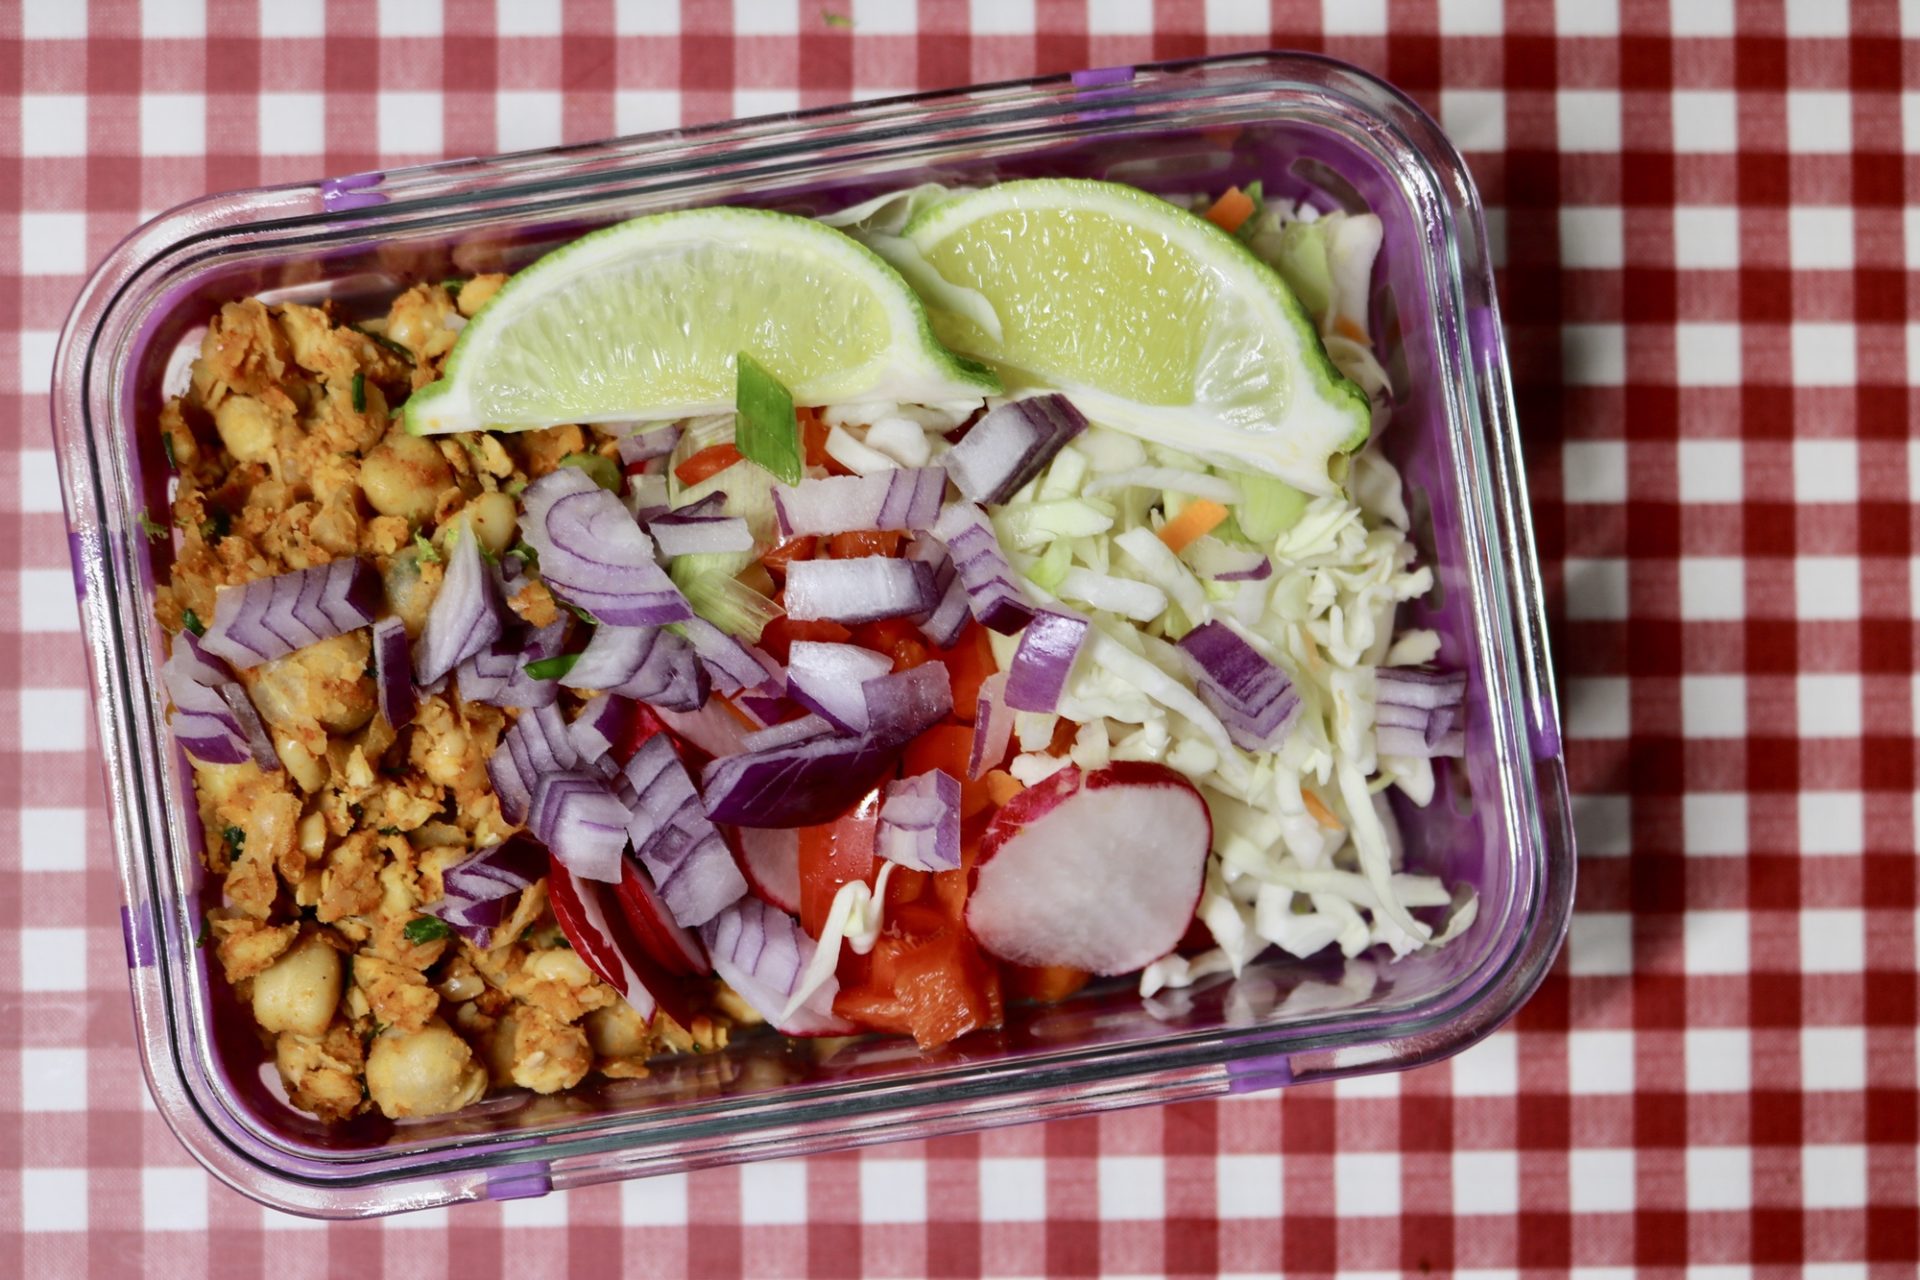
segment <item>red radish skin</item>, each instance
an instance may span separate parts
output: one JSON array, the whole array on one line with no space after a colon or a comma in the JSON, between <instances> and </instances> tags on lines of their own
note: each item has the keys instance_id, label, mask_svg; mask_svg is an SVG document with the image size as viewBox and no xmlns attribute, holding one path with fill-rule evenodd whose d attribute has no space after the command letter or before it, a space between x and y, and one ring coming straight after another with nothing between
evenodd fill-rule
<instances>
[{"instance_id":1,"label":"red radish skin","mask_svg":"<svg viewBox=\"0 0 1920 1280\"><path fill-rule=\"evenodd\" d=\"M549 857L548 899L563 932L585 964L618 992L644 1018L650 1021L657 1007L686 1027L696 1010L680 982L668 975L632 936L613 886L574 878L557 859Z\"/></svg>"},{"instance_id":2,"label":"red radish skin","mask_svg":"<svg viewBox=\"0 0 1920 1280\"><path fill-rule=\"evenodd\" d=\"M978 944L998 959L1026 966L1066 966L1108 976L1136 971L1177 947L1198 909L1212 834L1210 815L1199 792L1184 776L1161 764L1128 760L1086 774L1072 765L1014 796L995 816L984 833L967 906L967 924Z\"/></svg>"},{"instance_id":3,"label":"red radish skin","mask_svg":"<svg viewBox=\"0 0 1920 1280\"><path fill-rule=\"evenodd\" d=\"M709 975L713 970L704 949L695 935L676 923L642 868L637 866L630 852L623 862L622 877L615 891L622 911L639 945L666 971L677 976Z\"/></svg>"},{"instance_id":4,"label":"red radish skin","mask_svg":"<svg viewBox=\"0 0 1920 1280\"><path fill-rule=\"evenodd\" d=\"M797 829L724 827L733 851L752 892L765 901L791 914L798 915L800 907L799 836Z\"/></svg>"}]
</instances>

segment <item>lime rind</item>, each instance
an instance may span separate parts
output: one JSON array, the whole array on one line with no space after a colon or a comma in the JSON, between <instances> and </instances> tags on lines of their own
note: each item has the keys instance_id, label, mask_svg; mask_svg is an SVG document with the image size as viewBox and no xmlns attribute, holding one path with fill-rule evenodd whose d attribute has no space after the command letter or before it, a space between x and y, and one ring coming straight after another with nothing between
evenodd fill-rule
<instances>
[{"instance_id":1,"label":"lime rind","mask_svg":"<svg viewBox=\"0 0 1920 1280\"><path fill-rule=\"evenodd\" d=\"M761 210L717 207L652 215L604 228L554 251L510 278L464 328L437 381L415 392L404 409L407 430L421 435L482 428L517 430L571 422L658 420L729 411L734 405L733 354L750 349L792 387L798 403L929 402L975 398L1000 390L992 372L941 347L919 297L890 265L857 240L810 219Z\"/></svg>"}]
</instances>

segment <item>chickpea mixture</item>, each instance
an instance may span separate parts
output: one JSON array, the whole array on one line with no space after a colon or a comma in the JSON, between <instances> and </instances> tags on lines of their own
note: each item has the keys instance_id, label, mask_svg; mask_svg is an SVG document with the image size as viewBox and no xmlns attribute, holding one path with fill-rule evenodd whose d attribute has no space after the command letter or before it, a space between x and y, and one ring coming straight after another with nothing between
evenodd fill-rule
<instances>
[{"instance_id":1,"label":"chickpea mixture","mask_svg":"<svg viewBox=\"0 0 1920 1280\"><path fill-rule=\"evenodd\" d=\"M332 1122L376 1108L391 1119L455 1112L495 1090L565 1091L590 1076L639 1077L654 1054L719 1048L744 1010L736 1000L683 1028L660 1012L649 1026L571 950L537 881L483 952L420 909L440 897L442 871L517 830L503 818L484 765L516 713L442 694L424 697L413 722L396 732L377 713L368 634L360 629L240 672L284 766L194 764L207 867L224 879L224 906L209 912L203 941L254 1018L294 1105ZM230 302L211 323L186 391L165 404L158 424L180 481L171 516L180 536L170 582L159 589L156 614L170 635L212 622L216 588L357 556L379 568L388 610L417 638L441 581L447 536L465 524L494 556L517 539L515 492L569 454L592 449L617 457L613 443L572 425L508 436L475 433L426 439L407 435L389 409L435 378L462 325L505 279L497 275L408 289L381 320L355 327L326 307ZM536 580L507 602L536 627L556 617L556 603Z\"/></svg>"}]
</instances>

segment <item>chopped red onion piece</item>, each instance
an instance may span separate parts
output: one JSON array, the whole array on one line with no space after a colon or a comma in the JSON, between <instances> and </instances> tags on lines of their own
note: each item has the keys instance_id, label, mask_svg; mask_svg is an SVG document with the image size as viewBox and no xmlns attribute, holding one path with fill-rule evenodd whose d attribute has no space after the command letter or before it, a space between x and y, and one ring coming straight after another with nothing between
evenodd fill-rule
<instances>
[{"instance_id":1,"label":"chopped red onion piece","mask_svg":"<svg viewBox=\"0 0 1920 1280\"><path fill-rule=\"evenodd\" d=\"M758 728L765 728L785 721L790 718L795 710L802 709L799 703L782 696L744 693L733 699L733 706Z\"/></svg>"},{"instance_id":2,"label":"chopped red onion piece","mask_svg":"<svg viewBox=\"0 0 1920 1280\"><path fill-rule=\"evenodd\" d=\"M746 893L747 886L727 844L704 810L691 780L667 736L657 734L643 742L622 771L635 796L625 826L636 856L653 878L655 886L678 924L690 928L704 923Z\"/></svg>"},{"instance_id":3,"label":"chopped red onion piece","mask_svg":"<svg viewBox=\"0 0 1920 1280\"><path fill-rule=\"evenodd\" d=\"M939 467L893 468L867 475L830 477L804 480L797 486L775 485L771 493L782 537L871 530L902 530L927 528L937 518L948 475Z\"/></svg>"},{"instance_id":4,"label":"chopped red onion piece","mask_svg":"<svg viewBox=\"0 0 1920 1280\"><path fill-rule=\"evenodd\" d=\"M717 974L738 995L783 1033L794 1035L832 1035L852 1032L853 1026L831 1013L833 1001L838 992L837 978L830 977L783 1023L778 1021L813 956L817 944L790 915L756 897L748 895L703 925L700 932Z\"/></svg>"},{"instance_id":5,"label":"chopped red onion piece","mask_svg":"<svg viewBox=\"0 0 1920 1280\"><path fill-rule=\"evenodd\" d=\"M1072 670L1076 658L1088 635L1088 619L1059 605L1038 608L1023 633L1007 673L1005 695L1008 706L1021 711L1053 712Z\"/></svg>"},{"instance_id":6,"label":"chopped red onion piece","mask_svg":"<svg viewBox=\"0 0 1920 1280\"><path fill-rule=\"evenodd\" d=\"M888 784L880 810L876 849L880 856L903 867L933 873L955 870L961 865L960 832L960 782L944 771L937 770Z\"/></svg>"},{"instance_id":7,"label":"chopped red onion piece","mask_svg":"<svg viewBox=\"0 0 1920 1280\"><path fill-rule=\"evenodd\" d=\"M570 670L559 677L558 683L566 687L604 690L642 701L661 709L692 710L705 703L710 686L707 671L686 639L662 628L601 625L595 628L589 642Z\"/></svg>"},{"instance_id":8,"label":"chopped red onion piece","mask_svg":"<svg viewBox=\"0 0 1920 1280\"><path fill-rule=\"evenodd\" d=\"M353 557L217 590L214 621L200 641L205 650L244 669L318 642L370 624L381 597L380 579L372 567Z\"/></svg>"},{"instance_id":9,"label":"chopped red onion piece","mask_svg":"<svg viewBox=\"0 0 1920 1280\"><path fill-rule=\"evenodd\" d=\"M867 556L847 559L794 561L788 566L784 602L789 616L797 620L831 620L851 625L926 612L938 604L933 572L924 562L880 556Z\"/></svg>"},{"instance_id":10,"label":"chopped red onion piece","mask_svg":"<svg viewBox=\"0 0 1920 1280\"><path fill-rule=\"evenodd\" d=\"M866 681L890 672L892 663L886 656L856 645L813 641L793 641L790 647L787 674L789 695L842 730L861 731L868 725L863 687Z\"/></svg>"},{"instance_id":11,"label":"chopped red onion piece","mask_svg":"<svg viewBox=\"0 0 1920 1280\"><path fill-rule=\"evenodd\" d=\"M1466 677L1464 672L1440 673L1408 668L1380 668L1376 674L1375 743L1377 754L1404 757L1463 756L1465 747L1463 715Z\"/></svg>"},{"instance_id":12,"label":"chopped red onion piece","mask_svg":"<svg viewBox=\"0 0 1920 1280\"><path fill-rule=\"evenodd\" d=\"M419 701L413 682L405 625L395 616L374 622L371 633L377 705L391 727L397 729L411 722Z\"/></svg>"},{"instance_id":13,"label":"chopped red onion piece","mask_svg":"<svg viewBox=\"0 0 1920 1280\"><path fill-rule=\"evenodd\" d=\"M720 629L703 618L696 617L678 625L682 635L690 643L709 673L713 687L729 696L744 688L772 695L780 692L784 684L778 663L767 654Z\"/></svg>"},{"instance_id":14,"label":"chopped red onion piece","mask_svg":"<svg viewBox=\"0 0 1920 1280\"><path fill-rule=\"evenodd\" d=\"M627 809L612 793L604 777L581 768L543 773L533 791L528 820L529 829L573 874L591 880L617 884L620 877L620 860L626 843Z\"/></svg>"},{"instance_id":15,"label":"chopped red onion piece","mask_svg":"<svg viewBox=\"0 0 1920 1280\"><path fill-rule=\"evenodd\" d=\"M478 538L469 529L458 532L449 551L445 577L428 613L414 657L416 682L424 687L441 679L463 661L500 637L503 626L493 578L479 553ZM569 474L581 474L568 467Z\"/></svg>"},{"instance_id":16,"label":"chopped red onion piece","mask_svg":"<svg viewBox=\"0 0 1920 1280\"><path fill-rule=\"evenodd\" d=\"M619 771L619 765L611 757L615 744L627 741L632 733L636 718L635 702L621 696L603 693L589 699L568 726L568 737L582 763L609 777Z\"/></svg>"},{"instance_id":17,"label":"chopped red onion piece","mask_svg":"<svg viewBox=\"0 0 1920 1280\"><path fill-rule=\"evenodd\" d=\"M997 672L982 681L978 695L968 773L969 779L978 780L1004 760L1011 740L1014 722L1013 712L1005 703L1005 692L1008 681L1007 672Z\"/></svg>"},{"instance_id":18,"label":"chopped red onion piece","mask_svg":"<svg viewBox=\"0 0 1920 1280\"><path fill-rule=\"evenodd\" d=\"M1192 629L1178 644L1195 668L1197 695L1221 720L1234 744L1250 751L1272 750L1282 742L1302 709L1301 699L1284 673L1223 622L1213 621Z\"/></svg>"},{"instance_id":19,"label":"chopped red onion piece","mask_svg":"<svg viewBox=\"0 0 1920 1280\"><path fill-rule=\"evenodd\" d=\"M443 895L437 900L423 905L422 910L446 922L481 951L490 948L493 930L510 919L519 901L519 894L547 872L547 853L539 845L524 836L515 835L503 842L476 851L469 857L442 872Z\"/></svg>"},{"instance_id":20,"label":"chopped red onion piece","mask_svg":"<svg viewBox=\"0 0 1920 1280\"><path fill-rule=\"evenodd\" d=\"M544 773L574 769L581 761L572 743L566 722L557 707L551 706L524 711L504 734L488 763L488 773L506 819L517 824L527 820L534 788Z\"/></svg>"},{"instance_id":21,"label":"chopped red onion piece","mask_svg":"<svg viewBox=\"0 0 1920 1280\"><path fill-rule=\"evenodd\" d=\"M524 669L528 663L554 658L561 655L569 619L564 615L546 626L530 632L522 630L502 639L516 646L517 650L510 658L512 669L496 690L481 700L500 707L533 708L550 705L557 699L560 686L556 680L535 678Z\"/></svg>"},{"instance_id":22,"label":"chopped red onion piece","mask_svg":"<svg viewBox=\"0 0 1920 1280\"><path fill-rule=\"evenodd\" d=\"M1406 667L1383 667L1376 671L1377 701L1425 709L1461 704L1465 695L1466 677L1464 672L1435 672Z\"/></svg>"},{"instance_id":23,"label":"chopped red onion piece","mask_svg":"<svg viewBox=\"0 0 1920 1280\"><path fill-rule=\"evenodd\" d=\"M749 552L754 549L754 538L746 520L740 517L689 514L690 508L653 516L648 520L647 529L661 555L671 557L686 555Z\"/></svg>"},{"instance_id":24,"label":"chopped red onion piece","mask_svg":"<svg viewBox=\"0 0 1920 1280\"><path fill-rule=\"evenodd\" d=\"M913 618L923 634L938 647L949 648L956 641L969 616L965 585L960 581L951 556L944 542L925 530L915 533L905 549L905 558L923 562L931 566L934 573L934 585L940 599L934 608Z\"/></svg>"},{"instance_id":25,"label":"chopped red onion piece","mask_svg":"<svg viewBox=\"0 0 1920 1280\"><path fill-rule=\"evenodd\" d=\"M693 610L655 559L653 543L618 499L578 468L562 467L535 482L524 493L523 535L538 555L541 575L554 594L586 611L601 623L626 626L656 625L686 620Z\"/></svg>"},{"instance_id":26,"label":"chopped red onion piece","mask_svg":"<svg viewBox=\"0 0 1920 1280\"><path fill-rule=\"evenodd\" d=\"M969 503L951 503L944 507L932 532L947 544L959 581L964 584L968 606L975 618L988 628L1009 635L1019 631L1032 615L1032 608L1023 595L990 523L979 509Z\"/></svg>"},{"instance_id":27,"label":"chopped red onion piece","mask_svg":"<svg viewBox=\"0 0 1920 1280\"><path fill-rule=\"evenodd\" d=\"M643 527L651 520L671 511L667 476L663 474L630 474L627 479L627 493L623 503Z\"/></svg>"},{"instance_id":28,"label":"chopped red onion piece","mask_svg":"<svg viewBox=\"0 0 1920 1280\"><path fill-rule=\"evenodd\" d=\"M976 422L940 461L959 489L974 502L989 504L1005 502L1043 470L1061 448L1086 428L1086 420L1064 395L1046 394L1001 404Z\"/></svg>"},{"instance_id":29,"label":"chopped red onion piece","mask_svg":"<svg viewBox=\"0 0 1920 1280\"><path fill-rule=\"evenodd\" d=\"M833 734L836 727L821 716L809 714L790 721L786 721L748 734L741 741L742 750L752 752L766 751L793 743Z\"/></svg>"},{"instance_id":30,"label":"chopped red onion piece","mask_svg":"<svg viewBox=\"0 0 1920 1280\"><path fill-rule=\"evenodd\" d=\"M905 742L952 713L953 704L949 669L942 662L932 661L916 667L870 679L861 686L867 709L867 733L881 738Z\"/></svg>"},{"instance_id":31,"label":"chopped red onion piece","mask_svg":"<svg viewBox=\"0 0 1920 1280\"><path fill-rule=\"evenodd\" d=\"M624 467L630 468L653 458L666 456L671 453L680 440L682 428L675 423L663 427L653 426L620 438L617 443L620 459Z\"/></svg>"},{"instance_id":32,"label":"chopped red onion piece","mask_svg":"<svg viewBox=\"0 0 1920 1280\"><path fill-rule=\"evenodd\" d=\"M184 631L174 638L173 649L160 674L174 708L169 720L179 744L195 758L207 764L237 764L251 758L265 771L281 767L273 744L244 687L236 681L226 664L206 651L194 636Z\"/></svg>"}]
</instances>

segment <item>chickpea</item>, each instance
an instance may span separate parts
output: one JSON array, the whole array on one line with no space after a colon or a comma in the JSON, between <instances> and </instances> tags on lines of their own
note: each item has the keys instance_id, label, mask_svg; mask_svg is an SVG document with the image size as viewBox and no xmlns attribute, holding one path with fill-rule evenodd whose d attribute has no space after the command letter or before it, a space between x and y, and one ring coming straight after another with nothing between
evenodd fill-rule
<instances>
[{"instance_id":1,"label":"chickpea","mask_svg":"<svg viewBox=\"0 0 1920 1280\"><path fill-rule=\"evenodd\" d=\"M366 1084L372 1100L389 1119L437 1115L458 1110L479 1099L487 1088L487 1071L475 1061L471 1048L437 1016L418 1032L406 1033L388 1030L374 1039L366 1063Z\"/></svg>"},{"instance_id":2,"label":"chickpea","mask_svg":"<svg viewBox=\"0 0 1920 1280\"><path fill-rule=\"evenodd\" d=\"M276 728L298 729L313 724L335 734L349 733L365 725L375 713L373 682L367 672L371 643L364 630L356 630L309 645L252 669L250 692L263 717Z\"/></svg>"},{"instance_id":3,"label":"chickpea","mask_svg":"<svg viewBox=\"0 0 1920 1280\"><path fill-rule=\"evenodd\" d=\"M319 934L310 933L252 981L252 1007L256 1022L265 1030L317 1037L325 1034L339 1002L342 982L342 967L339 955Z\"/></svg>"},{"instance_id":4,"label":"chickpea","mask_svg":"<svg viewBox=\"0 0 1920 1280\"><path fill-rule=\"evenodd\" d=\"M483 546L497 556L503 553L512 545L517 527L517 515L513 498L505 493L495 491L480 494L468 503L466 509L468 522Z\"/></svg>"},{"instance_id":5,"label":"chickpea","mask_svg":"<svg viewBox=\"0 0 1920 1280\"><path fill-rule=\"evenodd\" d=\"M651 1045L648 1023L626 1002L621 1002L591 1011L583 1021L584 1030L595 1053L608 1058L624 1058L640 1056L650 1052Z\"/></svg>"},{"instance_id":6,"label":"chickpea","mask_svg":"<svg viewBox=\"0 0 1920 1280\"><path fill-rule=\"evenodd\" d=\"M433 516L439 496L452 482L452 473L434 442L396 430L366 456L360 468L360 485L370 504L380 515L399 516L417 523Z\"/></svg>"},{"instance_id":7,"label":"chickpea","mask_svg":"<svg viewBox=\"0 0 1920 1280\"><path fill-rule=\"evenodd\" d=\"M571 988L584 988L592 985L594 977L576 951L562 948L535 951L527 958L524 967L526 973L538 980L555 982Z\"/></svg>"},{"instance_id":8,"label":"chickpea","mask_svg":"<svg viewBox=\"0 0 1920 1280\"><path fill-rule=\"evenodd\" d=\"M410 636L417 636L424 626L426 616L437 594L443 573L441 567L430 565L423 571L416 550L409 546L391 557L383 578L387 598L394 611L402 620Z\"/></svg>"},{"instance_id":9,"label":"chickpea","mask_svg":"<svg viewBox=\"0 0 1920 1280\"><path fill-rule=\"evenodd\" d=\"M235 394L223 399L214 414L215 427L222 441L235 458L242 462L265 462L272 456L277 433L273 416L265 404L250 396Z\"/></svg>"},{"instance_id":10,"label":"chickpea","mask_svg":"<svg viewBox=\"0 0 1920 1280\"><path fill-rule=\"evenodd\" d=\"M328 834L325 818L319 811L313 811L302 818L297 829L297 840L300 851L309 859L318 858L325 852Z\"/></svg>"}]
</instances>

